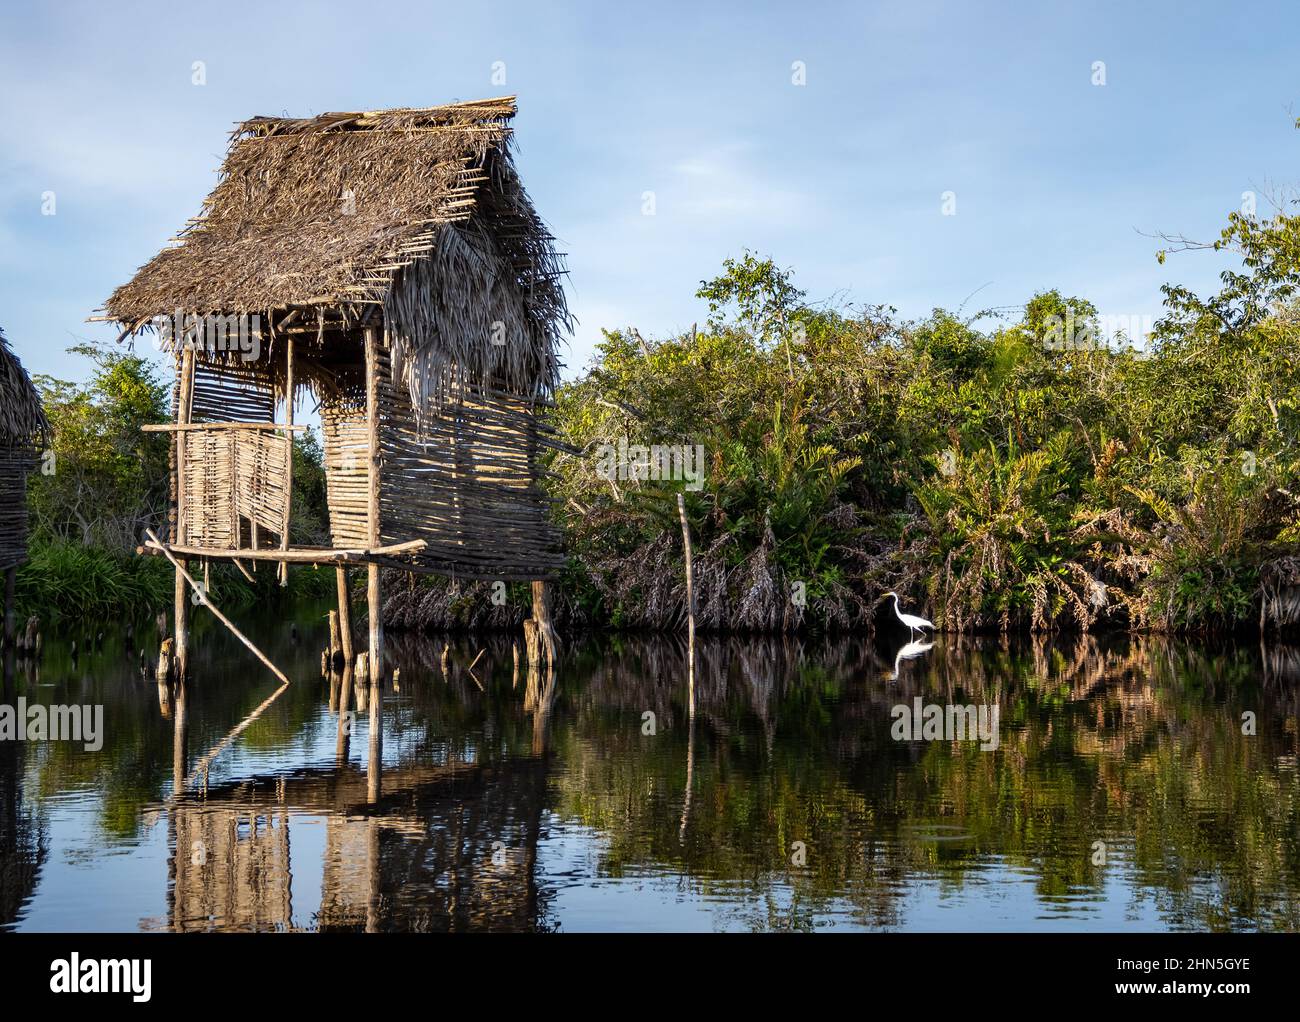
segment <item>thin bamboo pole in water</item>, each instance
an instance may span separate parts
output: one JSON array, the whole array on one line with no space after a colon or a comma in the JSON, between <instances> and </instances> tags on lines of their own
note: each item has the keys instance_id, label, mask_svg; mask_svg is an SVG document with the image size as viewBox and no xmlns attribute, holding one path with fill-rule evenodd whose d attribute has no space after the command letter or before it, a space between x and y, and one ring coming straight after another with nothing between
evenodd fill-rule
<instances>
[{"instance_id":1,"label":"thin bamboo pole in water","mask_svg":"<svg viewBox=\"0 0 1300 1022\"><path fill-rule=\"evenodd\" d=\"M383 674L380 565L370 563L368 567L369 660L368 665L370 706L369 723L368 798L373 802L378 800L381 794ZM380 480L381 458L379 425L378 356L375 329L369 326L365 331L366 408L369 454L367 525L370 545L374 547L380 546Z\"/></svg>"},{"instance_id":2,"label":"thin bamboo pole in water","mask_svg":"<svg viewBox=\"0 0 1300 1022\"><path fill-rule=\"evenodd\" d=\"M292 337L287 337L286 342L286 375L285 398L286 403L285 420L286 431L285 438L285 475L283 521L280 549L285 550L289 548L292 495L292 467L294 408L294 343ZM288 563L282 560L279 567L280 586L287 585Z\"/></svg>"},{"instance_id":3,"label":"thin bamboo pole in water","mask_svg":"<svg viewBox=\"0 0 1300 1022\"><path fill-rule=\"evenodd\" d=\"M188 621L188 594L185 583L185 562L176 562L174 589L174 659L176 676L183 680L187 673ZM174 544L186 544L188 537L186 518L186 436L184 431L175 433L174 442L176 457L176 518ZM182 355L176 424L184 426L190 424L194 370L194 350L187 346Z\"/></svg>"},{"instance_id":4,"label":"thin bamboo pole in water","mask_svg":"<svg viewBox=\"0 0 1300 1022\"><path fill-rule=\"evenodd\" d=\"M374 327L365 329L366 387L366 414L369 455L367 515L368 542L372 548L380 546L380 482L381 460L379 428L378 353ZM380 570L378 565L370 564L368 568L368 591L370 666L371 681L379 678L382 672L382 640Z\"/></svg>"},{"instance_id":5,"label":"thin bamboo pole in water","mask_svg":"<svg viewBox=\"0 0 1300 1022\"><path fill-rule=\"evenodd\" d=\"M688 686L689 712L693 721L695 711L695 637L696 631L692 555L692 548L688 522L686 515L683 494L677 493L677 503L683 536L688 620Z\"/></svg>"}]
</instances>

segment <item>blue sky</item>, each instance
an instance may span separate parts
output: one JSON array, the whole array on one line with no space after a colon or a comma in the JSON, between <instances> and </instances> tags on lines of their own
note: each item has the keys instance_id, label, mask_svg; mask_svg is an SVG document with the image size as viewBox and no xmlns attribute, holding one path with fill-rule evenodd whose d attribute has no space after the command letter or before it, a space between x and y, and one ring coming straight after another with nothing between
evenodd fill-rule
<instances>
[{"instance_id":1,"label":"blue sky","mask_svg":"<svg viewBox=\"0 0 1300 1022\"><path fill-rule=\"evenodd\" d=\"M1089 298L1107 315L1156 315L1166 279L1213 288L1219 257L1191 252L1157 265L1152 230L1211 239L1247 190L1290 186L1298 149L1300 8L1293 4L1104 3L692 4L190 4L172 3L6 4L0 14L0 323L29 370L81 380L87 367L64 349L82 339L115 337L113 328L83 321L191 216L212 186L233 123L253 114L305 115L517 94L519 163L534 201L569 256L571 303L581 322L564 357L571 376L585 364L601 329L635 324L646 337L684 329L707 315L693 291L728 257L749 248L791 267L811 298L891 304L910 317L937 306L974 308L1017 305L1048 286ZM46 191L56 193L56 215L41 215ZM206 66L206 85L191 84L194 61ZM794 61L806 67L806 85L791 84ZM956 215L944 216L941 196L956 195ZM655 216L642 215L645 192L655 194ZM1093 85L1096 61L1105 62L1105 85ZM505 84L491 81L495 63L504 62Z\"/></svg>"}]
</instances>

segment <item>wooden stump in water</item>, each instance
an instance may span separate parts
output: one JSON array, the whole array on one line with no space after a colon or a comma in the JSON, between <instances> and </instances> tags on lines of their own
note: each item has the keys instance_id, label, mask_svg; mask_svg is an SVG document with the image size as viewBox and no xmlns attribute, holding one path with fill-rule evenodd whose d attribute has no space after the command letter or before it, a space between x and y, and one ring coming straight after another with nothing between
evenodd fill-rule
<instances>
[{"instance_id":1,"label":"wooden stump in water","mask_svg":"<svg viewBox=\"0 0 1300 1022\"><path fill-rule=\"evenodd\" d=\"M528 618L523 621L525 642L526 664L531 671L540 665L542 654L539 630L534 618Z\"/></svg>"},{"instance_id":2,"label":"wooden stump in water","mask_svg":"<svg viewBox=\"0 0 1300 1022\"><path fill-rule=\"evenodd\" d=\"M369 651L363 651L357 655L355 670L355 677L357 681L367 681L369 677Z\"/></svg>"},{"instance_id":3,"label":"wooden stump in water","mask_svg":"<svg viewBox=\"0 0 1300 1022\"><path fill-rule=\"evenodd\" d=\"M339 623L339 615L337 610L330 610L328 614L329 630L329 651L332 657L336 651L341 650L341 641Z\"/></svg>"},{"instance_id":4,"label":"wooden stump in water","mask_svg":"<svg viewBox=\"0 0 1300 1022\"><path fill-rule=\"evenodd\" d=\"M24 633L20 640L19 648L30 653L37 651L40 619L35 615L31 615L27 620Z\"/></svg>"},{"instance_id":5,"label":"wooden stump in water","mask_svg":"<svg viewBox=\"0 0 1300 1022\"><path fill-rule=\"evenodd\" d=\"M156 671L156 680L161 685L168 683L172 676L172 661L174 645L174 640L170 637L164 639L161 644Z\"/></svg>"},{"instance_id":6,"label":"wooden stump in water","mask_svg":"<svg viewBox=\"0 0 1300 1022\"><path fill-rule=\"evenodd\" d=\"M532 620L537 634L534 641L538 644L536 650L529 648L529 665L540 665L543 652L549 667L553 668L558 657L559 639L552 620L549 585L543 581L533 581L532 586L533 608ZM526 639L528 636L527 621L525 627Z\"/></svg>"}]
</instances>

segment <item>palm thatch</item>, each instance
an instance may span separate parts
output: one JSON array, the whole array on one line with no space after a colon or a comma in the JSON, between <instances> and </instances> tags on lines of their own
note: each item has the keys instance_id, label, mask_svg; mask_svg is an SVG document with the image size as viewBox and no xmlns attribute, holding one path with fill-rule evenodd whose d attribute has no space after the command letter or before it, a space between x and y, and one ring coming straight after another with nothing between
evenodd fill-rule
<instances>
[{"instance_id":1,"label":"palm thatch","mask_svg":"<svg viewBox=\"0 0 1300 1022\"><path fill-rule=\"evenodd\" d=\"M26 558L28 522L26 498L26 476L34 466L37 447L49 441L49 425L35 387L0 330L0 569L8 569Z\"/></svg>"},{"instance_id":2,"label":"palm thatch","mask_svg":"<svg viewBox=\"0 0 1300 1022\"><path fill-rule=\"evenodd\" d=\"M27 373L10 348L7 340L0 328L0 447L31 446L45 443L49 435L49 426L38 394Z\"/></svg>"},{"instance_id":3,"label":"palm thatch","mask_svg":"<svg viewBox=\"0 0 1300 1022\"><path fill-rule=\"evenodd\" d=\"M395 367L422 411L441 388L446 372L528 396L547 396L556 382L558 336L571 325L561 281L563 265L515 170L510 149L515 100L510 97L429 108L328 114L308 119L256 117L237 126L218 183L195 220L106 301L107 316L134 330L177 310L196 315L263 314L269 322L274 310L327 307L355 320L368 305L381 305L396 346Z\"/></svg>"}]
</instances>

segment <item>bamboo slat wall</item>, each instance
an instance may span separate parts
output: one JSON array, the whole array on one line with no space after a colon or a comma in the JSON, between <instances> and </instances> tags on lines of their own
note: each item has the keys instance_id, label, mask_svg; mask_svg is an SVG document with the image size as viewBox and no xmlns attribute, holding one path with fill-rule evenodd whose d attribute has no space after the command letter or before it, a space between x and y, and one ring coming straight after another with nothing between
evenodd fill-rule
<instances>
[{"instance_id":1,"label":"bamboo slat wall","mask_svg":"<svg viewBox=\"0 0 1300 1022\"><path fill-rule=\"evenodd\" d=\"M549 520L550 499L535 485L537 447L546 440L528 401L450 377L444 388L445 399L417 420L407 386L392 381L388 354L380 350L381 449L383 458L380 501L382 537L385 543L424 538L429 546L415 559L427 568L451 574L483 578L547 578L564 563L558 532Z\"/></svg>"},{"instance_id":2,"label":"bamboo slat wall","mask_svg":"<svg viewBox=\"0 0 1300 1022\"><path fill-rule=\"evenodd\" d=\"M332 545L339 548L363 548L369 545L368 520L368 442L364 407L336 393L322 400L321 414L326 482Z\"/></svg>"},{"instance_id":3,"label":"bamboo slat wall","mask_svg":"<svg viewBox=\"0 0 1300 1022\"><path fill-rule=\"evenodd\" d=\"M0 443L0 571L13 567L26 559L28 520L26 489L26 476L36 465L35 450L28 446L8 446Z\"/></svg>"},{"instance_id":4,"label":"bamboo slat wall","mask_svg":"<svg viewBox=\"0 0 1300 1022\"><path fill-rule=\"evenodd\" d=\"M269 422L273 419L275 404L272 380L263 367L260 373L255 365L246 367L223 362L198 359L195 366L191 415L194 422Z\"/></svg>"},{"instance_id":5,"label":"bamboo slat wall","mask_svg":"<svg viewBox=\"0 0 1300 1022\"><path fill-rule=\"evenodd\" d=\"M28 534L28 516L26 494L26 477L37 465L37 453L50 436L50 428L35 387L0 330L0 572L6 572L25 560Z\"/></svg>"}]
</instances>

